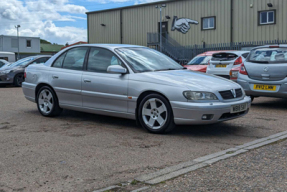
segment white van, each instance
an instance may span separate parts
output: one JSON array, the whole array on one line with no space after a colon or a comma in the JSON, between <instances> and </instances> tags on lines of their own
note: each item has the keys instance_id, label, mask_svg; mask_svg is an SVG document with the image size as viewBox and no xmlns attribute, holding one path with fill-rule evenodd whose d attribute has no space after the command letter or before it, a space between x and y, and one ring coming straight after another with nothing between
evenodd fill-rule
<instances>
[{"instance_id":1,"label":"white van","mask_svg":"<svg viewBox=\"0 0 287 192\"><path fill-rule=\"evenodd\" d=\"M1 59L5 60L11 63L16 61L15 58L15 53L11 52L0 52L0 59Z\"/></svg>"}]
</instances>

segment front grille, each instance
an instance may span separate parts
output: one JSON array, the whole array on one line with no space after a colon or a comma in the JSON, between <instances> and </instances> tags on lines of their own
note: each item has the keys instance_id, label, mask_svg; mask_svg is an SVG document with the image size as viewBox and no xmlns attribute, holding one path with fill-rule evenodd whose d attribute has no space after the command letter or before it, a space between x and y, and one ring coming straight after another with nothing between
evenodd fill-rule
<instances>
[{"instance_id":1,"label":"front grille","mask_svg":"<svg viewBox=\"0 0 287 192\"><path fill-rule=\"evenodd\" d=\"M243 94L241 89L235 89L236 97L233 96L235 95L233 95L231 90L223 91L218 92L221 94L222 98L226 100L229 99L239 98L242 97Z\"/></svg>"}]
</instances>

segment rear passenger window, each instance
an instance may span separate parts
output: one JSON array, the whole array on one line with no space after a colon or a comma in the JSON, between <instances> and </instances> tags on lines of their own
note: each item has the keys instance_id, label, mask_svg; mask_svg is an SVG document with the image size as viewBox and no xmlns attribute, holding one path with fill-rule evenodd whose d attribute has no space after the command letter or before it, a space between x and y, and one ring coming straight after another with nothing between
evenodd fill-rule
<instances>
[{"instance_id":1,"label":"rear passenger window","mask_svg":"<svg viewBox=\"0 0 287 192\"><path fill-rule=\"evenodd\" d=\"M62 67L62 64L64 60L66 53L62 54L61 56L57 58L53 65L53 67L60 68Z\"/></svg>"},{"instance_id":2,"label":"rear passenger window","mask_svg":"<svg viewBox=\"0 0 287 192\"><path fill-rule=\"evenodd\" d=\"M218 54L213 54L212 59L210 60L215 61L228 61L235 60L238 56L238 55L231 53L216 53Z\"/></svg>"},{"instance_id":3,"label":"rear passenger window","mask_svg":"<svg viewBox=\"0 0 287 192\"><path fill-rule=\"evenodd\" d=\"M122 65L121 61L115 56L112 52L105 49L99 48L91 48L88 60L87 71L90 71L103 73L107 73L107 68L111 65Z\"/></svg>"},{"instance_id":4,"label":"rear passenger window","mask_svg":"<svg viewBox=\"0 0 287 192\"><path fill-rule=\"evenodd\" d=\"M85 58L86 53L88 49L88 47L79 47L71 49L70 49L67 53L63 63L63 68L67 69L78 70L82 70Z\"/></svg>"}]
</instances>

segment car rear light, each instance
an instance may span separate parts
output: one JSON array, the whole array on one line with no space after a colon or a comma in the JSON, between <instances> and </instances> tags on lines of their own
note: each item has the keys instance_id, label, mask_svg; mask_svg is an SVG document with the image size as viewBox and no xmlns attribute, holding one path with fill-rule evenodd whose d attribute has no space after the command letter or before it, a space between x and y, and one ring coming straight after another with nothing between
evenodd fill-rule
<instances>
[{"instance_id":1,"label":"car rear light","mask_svg":"<svg viewBox=\"0 0 287 192\"><path fill-rule=\"evenodd\" d=\"M239 57L238 57L234 63L234 65L238 65L242 64L243 61L241 56Z\"/></svg>"},{"instance_id":2,"label":"car rear light","mask_svg":"<svg viewBox=\"0 0 287 192\"><path fill-rule=\"evenodd\" d=\"M231 70L229 74L230 75L230 79L237 79L238 75L238 72L240 71L236 70Z\"/></svg>"},{"instance_id":3,"label":"car rear light","mask_svg":"<svg viewBox=\"0 0 287 192\"><path fill-rule=\"evenodd\" d=\"M279 48L279 46L269 46L269 48Z\"/></svg>"},{"instance_id":4,"label":"car rear light","mask_svg":"<svg viewBox=\"0 0 287 192\"><path fill-rule=\"evenodd\" d=\"M241 64L240 68L239 73L243 75L248 75L247 71L244 65L245 64Z\"/></svg>"},{"instance_id":5,"label":"car rear light","mask_svg":"<svg viewBox=\"0 0 287 192\"><path fill-rule=\"evenodd\" d=\"M26 78L26 72L24 72L24 78Z\"/></svg>"}]
</instances>

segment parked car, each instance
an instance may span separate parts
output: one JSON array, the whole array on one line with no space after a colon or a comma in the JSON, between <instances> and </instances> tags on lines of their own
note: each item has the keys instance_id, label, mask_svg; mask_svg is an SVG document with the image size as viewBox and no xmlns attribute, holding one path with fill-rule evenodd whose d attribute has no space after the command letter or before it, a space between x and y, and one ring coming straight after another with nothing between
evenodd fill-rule
<instances>
[{"instance_id":1,"label":"parked car","mask_svg":"<svg viewBox=\"0 0 287 192\"><path fill-rule=\"evenodd\" d=\"M246 60L241 66L237 82L243 87L247 95L251 96L252 100L254 97L263 96L270 97L287 98L287 45L277 45L273 46L264 46L258 47L252 50Z\"/></svg>"},{"instance_id":2,"label":"parked car","mask_svg":"<svg viewBox=\"0 0 287 192\"><path fill-rule=\"evenodd\" d=\"M207 66L214 53L223 52L221 51L209 51L198 55L195 57L185 65L183 66L186 68L193 71L197 71L206 73Z\"/></svg>"},{"instance_id":3,"label":"parked car","mask_svg":"<svg viewBox=\"0 0 287 192\"><path fill-rule=\"evenodd\" d=\"M225 52L221 52L213 54L209 64L207 68L207 72L206 73L220 76L228 79L230 78L229 75L230 71L232 68L240 66L245 60L249 53L249 51L223 51Z\"/></svg>"},{"instance_id":4,"label":"parked car","mask_svg":"<svg viewBox=\"0 0 287 192\"><path fill-rule=\"evenodd\" d=\"M0 59L0 70L3 66L7 65L11 64L7 61L3 59Z\"/></svg>"},{"instance_id":5,"label":"parked car","mask_svg":"<svg viewBox=\"0 0 287 192\"><path fill-rule=\"evenodd\" d=\"M9 84L13 84L18 87L20 87L21 86L23 81L24 81L24 69L31 64L38 64L45 63L49 58L50 60L51 56L44 56L40 55L42 56L33 56L21 59L14 63L5 67L0 68L0 84L3 85Z\"/></svg>"},{"instance_id":6,"label":"parked car","mask_svg":"<svg viewBox=\"0 0 287 192\"><path fill-rule=\"evenodd\" d=\"M225 79L191 71L186 69L167 56L155 50L146 47L130 45L90 45L86 44L67 48L59 52L43 65L31 65L25 69L26 78L22 85L23 92L27 99L37 104L39 112L44 116L55 116L60 114L63 108L68 109L137 120L141 126L154 133L160 133L171 131L176 125L185 124L212 124L240 117L248 113L251 101L250 97L246 97L244 91L238 84Z\"/></svg>"}]
</instances>

